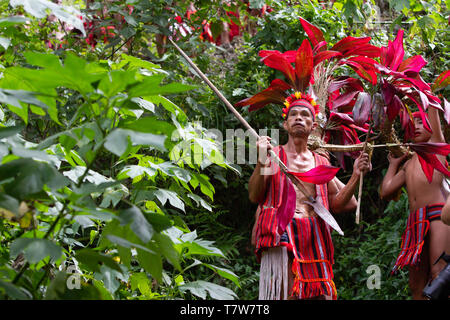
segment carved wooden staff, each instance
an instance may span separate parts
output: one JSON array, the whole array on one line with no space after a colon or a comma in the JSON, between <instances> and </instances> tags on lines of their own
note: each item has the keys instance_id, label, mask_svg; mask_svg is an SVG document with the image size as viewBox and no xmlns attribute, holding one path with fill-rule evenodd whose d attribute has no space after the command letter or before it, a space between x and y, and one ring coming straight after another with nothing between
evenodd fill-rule
<instances>
[{"instance_id":1,"label":"carved wooden staff","mask_svg":"<svg viewBox=\"0 0 450 320\"><path fill-rule=\"evenodd\" d=\"M307 203L313 207L315 212L327 223L340 234L343 235L343 232L334 218L331 214L323 205L307 192L301 181L294 175L288 173L288 169L285 165L272 149L269 152L272 157L278 164L283 173L287 176L308 199ZM248 129L253 136L259 139L260 137L257 133L240 114L223 95L184 52L169 36L168 39L172 44L189 64L214 92L241 123L244 127Z\"/></svg>"}]
</instances>

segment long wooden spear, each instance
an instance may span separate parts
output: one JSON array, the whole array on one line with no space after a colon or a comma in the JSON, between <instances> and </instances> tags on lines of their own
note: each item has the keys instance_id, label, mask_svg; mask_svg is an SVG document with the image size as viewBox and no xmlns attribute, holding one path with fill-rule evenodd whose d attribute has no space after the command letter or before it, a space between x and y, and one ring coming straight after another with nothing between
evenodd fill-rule
<instances>
[{"instance_id":1,"label":"long wooden spear","mask_svg":"<svg viewBox=\"0 0 450 320\"><path fill-rule=\"evenodd\" d=\"M283 173L287 176L308 199L307 203L311 205L316 213L327 223L340 234L343 235L343 232L334 218L331 214L323 205L320 201L316 201L316 199L308 193L300 180L296 176L289 174L288 169L285 165L273 150L268 151L272 157L278 164ZM184 52L169 36L168 39L172 44L180 53L183 57L196 72L206 83L222 101L241 123L244 127L248 129L253 136L259 139L260 137L257 133L240 114L214 85Z\"/></svg>"}]
</instances>

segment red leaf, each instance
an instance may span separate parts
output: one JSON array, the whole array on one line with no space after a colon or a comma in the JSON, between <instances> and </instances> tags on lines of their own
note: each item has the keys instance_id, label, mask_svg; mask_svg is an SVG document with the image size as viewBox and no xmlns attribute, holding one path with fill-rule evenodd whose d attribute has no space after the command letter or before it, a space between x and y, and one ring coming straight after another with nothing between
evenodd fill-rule
<instances>
[{"instance_id":1,"label":"red leaf","mask_svg":"<svg viewBox=\"0 0 450 320\"><path fill-rule=\"evenodd\" d=\"M333 179L336 175L339 170L340 169L335 167L326 165L320 165L306 172L301 173L299 172L295 172L289 171L289 173L296 176L302 181L309 183L316 184L323 184L327 183Z\"/></svg>"},{"instance_id":2,"label":"red leaf","mask_svg":"<svg viewBox=\"0 0 450 320\"><path fill-rule=\"evenodd\" d=\"M341 95L333 101L333 110L336 110L343 106L345 106L349 104L353 99L360 91L352 91Z\"/></svg>"},{"instance_id":3,"label":"red leaf","mask_svg":"<svg viewBox=\"0 0 450 320\"><path fill-rule=\"evenodd\" d=\"M432 183L433 169L437 170L443 174L448 177L450 177L450 171L449 171L444 167L435 154L419 152L416 151L421 165L429 183Z\"/></svg>"},{"instance_id":4,"label":"red leaf","mask_svg":"<svg viewBox=\"0 0 450 320\"><path fill-rule=\"evenodd\" d=\"M364 45L356 46L355 48L348 50L345 54L345 56L350 56L355 55L368 57L375 58L380 56L381 51L379 47L374 46L370 44L362 44Z\"/></svg>"},{"instance_id":5,"label":"red leaf","mask_svg":"<svg viewBox=\"0 0 450 320\"><path fill-rule=\"evenodd\" d=\"M409 144L410 148L417 152L424 153L438 154L446 156L450 153L450 144L444 143L439 143L424 142L420 143L417 143Z\"/></svg>"},{"instance_id":6,"label":"red leaf","mask_svg":"<svg viewBox=\"0 0 450 320\"><path fill-rule=\"evenodd\" d=\"M269 54L261 59L263 63L269 67L273 68L282 72L286 77L293 87L295 84L295 72L292 66L288 61L282 54L278 52L273 52L275 53Z\"/></svg>"},{"instance_id":7,"label":"red leaf","mask_svg":"<svg viewBox=\"0 0 450 320\"><path fill-rule=\"evenodd\" d=\"M354 106L353 111L353 118L356 124L360 126L364 124L368 119L371 108L371 97L368 93L364 92L360 92Z\"/></svg>"},{"instance_id":8,"label":"red leaf","mask_svg":"<svg viewBox=\"0 0 450 320\"><path fill-rule=\"evenodd\" d=\"M321 62L328 59L339 56L342 56L341 52L335 51L326 50L319 53L314 56L314 66L318 65Z\"/></svg>"},{"instance_id":9,"label":"red leaf","mask_svg":"<svg viewBox=\"0 0 450 320\"><path fill-rule=\"evenodd\" d=\"M296 89L299 91L304 92L308 86L310 82L313 69L313 60L312 49L309 41L305 39L302 43L297 52L295 63L295 70L297 78L296 79Z\"/></svg>"},{"instance_id":10,"label":"red leaf","mask_svg":"<svg viewBox=\"0 0 450 320\"><path fill-rule=\"evenodd\" d=\"M313 55L315 55L319 52L326 48L327 44L327 42L326 41L322 41L320 42L316 45L313 48Z\"/></svg>"},{"instance_id":11,"label":"red leaf","mask_svg":"<svg viewBox=\"0 0 450 320\"><path fill-rule=\"evenodd\" d=\"M427 63L427 62L421 55L417 55L406 59L399 65L398 70L400 72L411 72L418 73Z\"/></svg>"},{"instance_id":12,"label":"red leaf","mask_svg":"<svg viewBox=\"0 0 450 320\"><path fill-rule=\"evenodd\" d=\"M357 38L349 36L341 40L332 47L331 50L340 52L345 56L347 55L348 51L354 50L356 48L363 45L367 44L371 39L370 37L358 38Z\"/></svg>"},{"instance_id":13,"label":"red leaf","mask_svg":"<svg viewBox=\"0 0 450 320\"><path fill-rule=\"evenodd\" d=\"M403 105L400 99L397 95L394 95L392 101L391 99L391 103L387 105L387 109L386 111L389 121L391 121L392 122L399 113Z\"/></svg>"},{"instance_id":14,"label":"red leaf","mask_svg":"<svg viewBox=\"0 0 450 320\"><path fill-rule=\"evenodd\" d=\"M364 79L370 82L374 85L376 85L377 81L377 75L375 71L375 68L367 68L367 65L362 65L358 62L353 61L346 59L348 60L344 60L340 61L340 64L344 65L344 64L348 65L360 76Z\"/></svg>"},{"instance_id":15,"label":"red leaf","mask_svg":"<svg viewBox=\"0 0 450 320\"><path fill-rule=\"evenodd\" d=\"M396 71L403 60L404 55L403 40L404 30L400 29L397 34L396 38L393 42L389 41L388 45L387 54L387 60L385 66L391 69L392 70Z\"/></svg>"},{"instance_id":16,"label":"red leaf","mask_svg":"<svg viewBox=\"0 0 450 320\"><path fill-rule=\"evenodd\" d=\"M323 41L325 41L322 31L317 27L300 17L301 18L299 18L303 28L307 34L313 46L314 47L318 44Z\"/></svg>"},{"instance_id":17,"label":"red leaf","mask_svg":"<svg viewBox=\"0 0 450 320\"><path fill-rule=\"evenodd\" d=\"M437 91L444 88L450 84L450 70L448 70L443 72L438 76L433 85L432 88L433 91Z\"/></svg>"},{"instance_id":18,"label":"red leaf","mask_svg":"<svg viewBox=\"0 0 450 320\"><path fill-rule=\"evenodd\" d=\"M287 95L284 91L290 88L290 87L287 83L280 79L276 79L272 81L270 86L266 89L260 92L249 98L244 99L240 101L235 104L236 107L240 107L250 105L249 111L256 110L263 107L269 103L283 104L284 101Z\"/></svg>"},{"instance_id":19,"label":"red leaf","mask_svg":"<svg viewBox=\"0 0 450 320\"><path fill-rule=\"evenodd\" d=\"M347 77L341 80L333 80L330 84L328 88L328 92L330 93L340 89L345 86L348 86L358 91L363 91L364 89L361 80L350 77Z\"/></svg>"},{"instance_id":20,"label":"red leaf","mask_svg":"<svg viewBox=\"0 0 450 320\"><path fill-rule=\"evenodd\" d=\"M433 174L434 168L433 166L418 154L418 158L421 165L423 171L429 183L433 182L432 181Z\"/></svg>"}]
</instances>

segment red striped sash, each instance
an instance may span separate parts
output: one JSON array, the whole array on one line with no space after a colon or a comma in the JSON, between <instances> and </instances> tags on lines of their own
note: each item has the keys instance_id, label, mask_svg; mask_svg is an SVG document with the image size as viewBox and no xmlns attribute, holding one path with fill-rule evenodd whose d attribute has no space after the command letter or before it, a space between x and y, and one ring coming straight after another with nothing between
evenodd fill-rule
<instances>
[{"instance_id":1,"label":"red striped sash","mask_svg":"<svg viewBox=\"0 0 450 320\"><path fill-rule=\"evenodd\" d=\"M414 266L418 264L425 240L427 234L429 229L430 221L440 218L441 211L444 203L436 203L438 204L429 205L410 213L407 220L406 228L402 236L401 250L393 267L391 273L394 274L398 269L402 269L404 266L409 265Z\"/></svg>"}]
</instances>

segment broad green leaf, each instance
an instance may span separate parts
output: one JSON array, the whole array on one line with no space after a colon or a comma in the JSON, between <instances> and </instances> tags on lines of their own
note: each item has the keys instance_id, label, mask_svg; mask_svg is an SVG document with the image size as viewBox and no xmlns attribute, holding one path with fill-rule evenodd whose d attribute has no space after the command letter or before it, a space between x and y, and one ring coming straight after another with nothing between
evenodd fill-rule
<instances>
[{"instance_id":1,"label":"broad green leaf","mask_svg":"<svg viewBox=\"0 0 450 320\"><path fill-rule=\"evenodd\" d=\"M3 193L0 193L0 209L5 209L11 212L17 217L19 214L19 201L15 198ZM2 215L0 212L0 216Z\"/></svg>"},{"instance_id":2,"label":"broad green leaf","mask_svg":"<svg viewBox=\"0 0 450 320\"><path fill-rule=\"evenodd\" d=\"M212 212L212 208L211 207L207 202L197 195L191 193L187 195L187 196L192 199L196 202L197 206L200 205L209 211Z\"/></svg>"},{"instance_id":3,"label":"broad green leaf","mask_svg":"<svg viewBox=\"0 0 450 320\"><path fill-rule=\"evenodd\" d=\"M154 232L153 228L148 222L143 214L139 208L135 206L133 206L127 209L119 211L119 217L122 226L125 225L130 225L131 230L138 236L140 240L146 243L152 239Z\"/></svg>"},{"instance_id":4,"label":"broad green leaf","mask_svg":"<svg viewBox=\"0 0 450 320\"><path fill-rule=\"evenodd\" d=\"M9 17L8 17L0 19L0 28L4 28L18 24L22 24L27 22L30 21L28 18L21 16L11 16Z\"/></svg>"},{"instance_id":5,"label":"broad green leaf","mask_svg":"<svg viewBox=\"0 0 450 320\"><path fill-rule=\"evenodd\" d=\"M152 253L138 249L137 250L137 259L140 265L157 280L157 281L161 283L162 281L162 276L163 264L162 259L160 254L156 253Z\"/></svg>"},{"instance_id":6,"label":"broad green leaf","mask_svg":"<svg viewBox=\"0 0 450 320\"><path fill-rule=\"evenodd\" d=\"M166 121L159 120L155 117L144 117L137 120L125 121L119 125L121 128L128 129L135 131L148 133L159 134L163 134L170 137L175 128L176 127Z\"/></svg>"},{"instance_id":7,"label":"broad green leaf","mask_svg":"<svg viewBox=\"0 0 450 320\"><path fill-rule=\"evenodd\" d=\"M23 252L25 259L29 262L33 264L38 262L47 257L54 261L58 260L62 255L62 249L60 246L49 240L37 238L19 238L14 240L11 246L10 253L11 257L16 257L19 253Z\"/></svg>"},{"instance_id":8,"label":"broad green leaf","mask_svg":"<svg viewBox=\"0 0 450 320\"><path fill-rule=\"evenodd\" d=\"M175 115L178 121L183 122L187 120L187 117L183 110L176 105L168 99L165 97L161 95L146 95L142 98L152 103L155 105L157 105L161 104L163 107L165 109L174 115Z\"/></svg>"},{"instance_id":9,"label":"broad green leaf","mask_svg":"<svg viewBox=\"0 0 450 320\"><path fill-rule=\"evenodd\" d=\"M143 60L123 53L121 56L123 60L122 61L128 64L128 68L133 69L139 68L143 68L148 70L150 71L154 71L159 70L160 66L152 63L148 61Z\"/></svg>"},{"instance_id":10,"label":"broad green leaf","mask_svg":"<svg viewBox=\"0 0 450 320\"><path fill-rule=\"evenodd\" d=\"M31 294L23 288L18 287L13 284L13 283L5 281L0 280L0 289L4 290L6 295L10 298L20 300L28 300L32 298Z\"/></svg>"},{"instance_id":11,"label":"broad green leaf","mask_svg":"<svg viewBox=\"0 0 450 320\"><path fill-rule=\"evenodd\" d=\"M21 103L27 104L31 104L36 105L44 109L48 110L48 106L36 98L35 94L31 92L22 90L18 90L0 89L0 102L6 103L11 111L15 113L19 116L27 123L28 121L28 107Z\"/></svg>"},{"instance_id":12,"label":"broad green leaf","mask_svg":"<svg viewBox=\"0 0 450 320\"><path fill-rule=\"evenodd\" d=\"M133 146L139 145L150 146L154 147L163 152L167 151L164 145L167 136L161 135L157 135L149 133L135 132L135 131L118 128L110 133L107 137L104 145L106 149L120 157L125 153L129 146L129 140Z\"/></svg>"},{"instance_id":13,"label":"broad green leaf","mask_svg":"<svg viewBox=\"0 0 450 320\"><path fill-rule=\"evenodd\" d=\"M175 250L174 244L169 237L163 234L159 233L155 233L154 238L154 239L158 245L160 252L177 270L181 271L180 260L180 255L176 249Z\"/></svg>"},{"instance_id":14,"label":"broad green leaf","mask_svg":"<svg viewBox=\"0 0 450 320\"><path fill-rule=\"evenodd\" d=\"M224 268L209 264L205 263L202 264L213 270L219 275L222 277L232 281L234 283L240 288L239 277L234 273L230 270Z\"/></svg>"},{"instance_id":15,"label":"broad green leaf","mask_svg":"<svg viewBox=\"0 0 450 320\"><path fill-rule=\"evenodd\" d=\"M16 126L12 126L0 127L0 139L5 138L16 135L18 133L22 131L24 127L20 125Z\"/></svg>"},{"instance_id":16,"label":"broad green leaf","mask_svg":"<svg viewBox=\"0 0 450 320\"><path fill-rule=\"evenodd\" d=\"M15 160L14 160L0 166L0 181L11 178L15 179L11 182L4 184L4 188L5 192L19 199L22 199L27 196L41 191L46 184L51 190L56 190L67 185L69 181L53 167L46 163L35 161L31 159L24 158Z\"/></svg>"},{"instance_id":17,"label":"broad green leaf","mask_svg":"<svg viewBox=\"0 0 450 320\"><path fill-rule=\"evenodd\" d=\"M104 76L101 80L97 88L102 91L105 96L109 98L114 96L120 92L124 91L127 86L132 83L136 81L134 72L132 72L121 70L113 70Z\"/></svg>"},{"instance_id":18,"label":"broad green leaf","mask_svg":"<svg viewBox=\"0 0 450 320\"><path fill-rule=\"evenodd\" d=\"M167 201L173 206L185 212L184 202L180 199L179 200L178 195L176 192L159 188L161 189L149 191L152 193L156 196L161 203L161 205L165 205Z\"/></svg>"},{"instance_id":19,"label":"broad green leaf","mask_svg":"<svg viewBox=\"0 0 450 320\"><path fill-rule=\"evenodd\" d=\"M106 236L110 241L122 247L131 249L132 248L136 248L149 253L155 254L155 252L154 252L148 248L139 244L131 242L123 238L113 235L110 234Z\"/></svg>"},{"instance_id":20,"label":"broad green leaf","mask_svg":"<svg viewBox=\"0 0 450 320\"><path fill-rule=\"evenodd\" d=\"M233 300L239 297L231 290L225 287L209 282L201 280L197 280L199 281L190 282L182 285L177 288L183 292L190 291L194 295L203 299L206 299L208 293L212 299L223 300Z\"/></svg>"}]
</instances>

